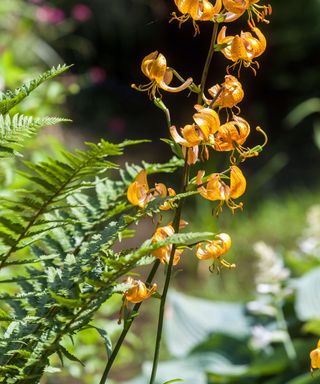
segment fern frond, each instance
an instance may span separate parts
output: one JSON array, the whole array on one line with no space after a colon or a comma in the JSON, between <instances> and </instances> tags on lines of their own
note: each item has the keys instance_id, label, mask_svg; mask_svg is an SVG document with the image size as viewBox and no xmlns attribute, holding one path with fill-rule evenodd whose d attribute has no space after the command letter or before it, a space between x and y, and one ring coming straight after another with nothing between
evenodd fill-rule
<instances>
[{"instance_id":1,"label":"fern frond","mask_svg":"<svg viewBox=\"0 0 320 384\"><path fill-rule=\"evenodd\" d=\"M54 67L40 75L36 78L30 81L25 83L20 87L12 91L0 92L0 114L6 114L15 106L19 103L25 98L34 90L40 85L44 82L55 77L69 69L71 66L64 65L60 65L55 68Z\"/></svg>"},{"instance_id":2,"label":"fern frond","mask_svg":"<svg viewBox=\"0 0 320 384\"><path fill-rule=\"evenodd\" d=\"M58 124L58 123L70 121L69 119L54 117L34 118L30 116L20 115L22 114L16 114L12 117L8 115L0 115L0 158L7 158L16 155L21 155L18 151L23 145L25 141L35 135L40 128L47 126Z\"/></svg>"},{"instance_id":3,"label":"fern frond","mask_svg":"<svg viewBox=\"0 0 320 384\"><path fill-rule=\"evenodd\" d=\"M30 244L44 235L49 229L53 229L56 225L57 217L47 216L60 208L61 204L65 204L67 198L84 189L95 187L96 181L87 181L91 176L103 173L110 169L116 169L117 165L105 159L109 156L121 155L125 146L134 144L136 142L126 142L119 144L112 144L102 139L98 144L86 143L91 148L87 151L78 151L74 154L66 151L62 153L64 161L50 159L39 164L25 163L30 171L22 174L31 182L30 191L21 191L17 198L10 201L6 199L2 199L2 217L10 217L10 219L3 219L0 223L0 238L2 245L2 252L0 256L0 269L6 265L7 260L12 253ZM69 224L69 220L63 219L60 225ZM3 246L7 248L3 252Z\"/></svg>"}]
</instances>

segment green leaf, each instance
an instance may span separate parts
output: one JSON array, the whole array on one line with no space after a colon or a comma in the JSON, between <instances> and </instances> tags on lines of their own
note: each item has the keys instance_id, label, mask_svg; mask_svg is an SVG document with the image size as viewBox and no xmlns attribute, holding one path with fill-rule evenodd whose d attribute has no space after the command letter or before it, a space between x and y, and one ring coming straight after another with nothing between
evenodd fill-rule
<instances>
[{"instance_id":1,"label":"green leaf","mask_svg":"<svg viewBox=\"0 0 320 384\"><path fill-rule=\"evenodd\" d=\"M59 346L59 350L65 357L71 361L77 362L81 364L82 366L86 366L85 365L82 361L72 354L64 347L60 344Z\"/></svg>"},{"instance_id":2,"label":"green leaf","mask_svg":"<svg viewBox=\"0 0 320 384\"><path fill-rule=\"evenodd\" d=\"M50 294L52 298L54 298L57 302L59 304L62 306L64 306L70 308L76 308L80 306L81 304L81 300L73 299L64 297L56 294L56 293L49 289Z\"/></svg>"},{"instance_id":3,"label":"green leaf","mask_svg":"<svg viewBox=\"0 0 320 384\"><path fill-rule=\"evenodd\" d=\"M315 319L320 319L320 268L318 267L307 273L300 278L296 282L295 310L299 320L304 321Z\"/></svg>"},{"instance_id":4,"label":"green leaf","mask_svg":"<svg viewBox=\"0 0 320 384\"><path fill-rule=\"evenodd\" d=\"M24 84L19 88L13 91L8 91L4 93L2 91L0 94L0 113L5 114L11 109L19 103L41 84L46 81L53 78L69 69L72 66L60 65L55 68L54 67L47 71L42 74L36 78Z\"/></svg>"},{"instance_id":5,"label":"green leaf","mask_svg":"<svg viewBox=\"0 0 320 384\"><path fill-rule=\"evenodd\" d=\"M237 339L242 339L248 336L250 331L248 321L244 314L245 309L243 305L239 303L220 302L216 302L185 295L174 291L170 291L168 297L168 304L170 308L170 318L165 323L165 335L167 347L172 355L177 356L185 356L196 346L206 340L209 335L220 333L233 337Z\"/></svg>"},{"instance_id":6,"label":"green leaf","mask_svg":"<svg viewBox=\"0 0 320 384\"><path fill-rule=\"evenodd\" d=\"M14 155L22 155L18 152L23 146L27 140L36 134L40 128L57 124L62 122L71 121L63 118L54 117L34 118L30 116L16 114L12 117L5 115L0 115L0 158L7 158Z\"/></svg>"}]
</instances>

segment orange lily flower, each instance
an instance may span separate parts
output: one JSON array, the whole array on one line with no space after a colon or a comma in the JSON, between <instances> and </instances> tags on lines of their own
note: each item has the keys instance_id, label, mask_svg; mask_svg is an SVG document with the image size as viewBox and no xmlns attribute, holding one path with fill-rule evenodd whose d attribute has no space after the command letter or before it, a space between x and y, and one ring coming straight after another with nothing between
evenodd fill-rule
<instances>
[{"instance_id":1,"label":"orange lily flower","mask_svg":"<svg viewBox=\"0 0 320 384\"><path fill-rule=\"evenodd\" d=\"M320 339L317 344L317 348L315 349L310 352L311 366L311 371L314 369L319 369L320 367Z\"/></svg>"},{"instance_id":2,"label":"orange lily flower","mask_svg":"<svg viewBox=\"0 0 320 384\"><path fill-rule=\"evenodd\" d=\"M228 252L231 246L231 240L230 236L226 233L221 233L216 235L216 239L212 241L208 240L204 242L198 243L196 247L196 255L200 260L204 260L213 259L214 263L216 261L222 266L228 268L235 268L235 264L231 264L224 260L221 256Z\"/></svg>"},{"instance_id":3,"label":"orange lily flower","mask_svg":"<svg viewBox=\"0 0 320 384\"><path fill-rule=\"evenodd\" d=\"M247 138L250 132L250 126L248 122L244 119L237 116L233 116L233 120L221 125L215 137L214 149L218 151L231 151L236 148L240 153L242 148L241 146Z\"/></svg>"},{"instance_id":4,"label":"orange lily flower","mask_svg":"<svg viewBox=\"0 0 320 384\"><path fill-rule=\"evenodd\" d=\"M172 236L175 232L173 227L170 224L165 226L157 228L152 238L152 242L157 242L165 240L168 237ZM169 243L169 245L164 246L157 249L152 252L151 254L159 259L162 264L169 264L171 254L173 245ZM177 265L180 259L180 257L183 252L183 250L178 250L178 248L175 252L174 256L173 265Z\"/></svg>"},{"instance_id":5,"label":"orange lily flower","mask_svg":"<svg viewBox=\"0 0 320 384\"><path fill-rule=\"evenodd\" d=\"M231 12L238 15L242 15L248 8L250 4L250 1L248 0L223 0L223 4L227 11Z\"/></svg>"},{"instance_id":6,"label":"orange lily flower","mask_svg":"<svg viewBox=\"0 0 320 384\"><path fill-rule=\"evenodd\" d=\"M147 179L147 175L145 170L141 170L137 175L133 183L131 183L128 189L127 193L127 197L130 203L134 205L141 207L139 208L144 208L149 202L152 198L152 193L151 195Z\"/></svg>"},{"instance_id":7,"label":"orange lily flower","mask_svg":"<svg viewBox=\"0 0 320 384\"><path fill-rule=\"evenodd\" d=\"M214 133L217 132L220 125L220 120L218 115L215 111L210 108L206 108L196 104L195 108L197 111L193 116L194 124L190 125L186 125L185 127L180 129L182 137L179 135L177 131L175 126L170 127L170 132L172 137L176 143L180 144L185 147L193 147L198 145L203 142L212 141Z\"/></svg>"},{"instance_id":8,"label":"orange lily flower","mask_svg":"<svg viewBox=\"0 0 320 384\"><path fill-rule=\"evenodd\" d=\"M171 21L175 19L179 21L179 25L185 22L191 17L195 31L195 35L200 32L196 21L207 21L214 20L215 16L219 13L222 7L222 0L216 0L214 6L209 0L175 0L175 4L179 10L183 15L177 16L175 12L172 13L172 17Z\"/></svg>"},{"instance_id":9,"label":"orange lily flower","mask_svg":"<svg viewBox=\"0 0 320 384\"><path fill-rule=\"evenodd\" d=\"M268 23L270 22L264 17L272 14L272 8L270 4L263 6L256 4L261 0L223 0L223 4L227 12L223 14L225 18L224 21L227 22L234 21L242 15L247 11L249 15L249 19L248 22L251 27L254 27L255 25L253 17L253 14L255 14L258 22L261 21Z\"/></svg>"},{"instance_id":10,"label":"orange lily flower","mask_svg":"<svg viewBox=\"0 0 320 384\"><path fill-rule=\"evenodd\" d=\"M135 303L139 303L149 298L157 289L157 284L153 284L153 285L149 290L146 286L142 281L133 279L132 277L128 277L125 282L125 283L133 285L133 286L126 291L124 293L124 306L125 304L126 306L127 302Z\"/></svg>"},{"instance_id":11,"label":"orange lily flower","mask_svg":"<svg viewBox=\"0 0 320 384\"><path fill-rule=\"evenodd\" d=\"M151 80L148 84L136 86L135 84L130 85L134 88L139 91L147 91L150 98L155 98L157 91L160 95L159 88L169 92L175 93L187 89L193 82L192 78L189 78L178 87L173 87L169 86L173 78L173 71L167 67L166 57L157 51L154 51L148 55L144 58L141 65L141 69L144 75Z\"/></svg>"},{"instance_id":12,"label":"orange lily flower","mask_svg":"<svg viewBox=\"0 0 320 384\"><path fill-rule=\"evenodd\" d=\"M156 183L154 189L150 191L148 183L146 171L142 169L137 175L135 179L128 188L127 193L127 197L131 204L143 208L152 200L156 197L166 197L169 192L169 196L175 196L175 192L172 188L168 188L162 183ZM158 208L165 210L171 209L169 203L170 202L166 202Z\"/></svg>"},{"instance_id":13,"label":"orange lily flower","mask_svg":"<svg viewBox=\"0 0 320 384\"><path fill-rule=\"evenodd\" d=\"M229 75L225 75L225 82L221 84L221 86L217 84L207 90L212 97L212 100L204 98L207 104L212 106L213 107L219 107L219 109L224 108L232 108L242 101L244 96L244 92L241 84L235 76ZM213 99L214 101L212 105L211 105Z\"/></svg>"},{"instance_id":14,"label":"orange lily flower","mask_svg":"<svg viewBox=\"0 0 320 384\"><path fill-rule=\"evenodd\" d=\"M234 62L234 64L228 67L228 69L240 64L238 72L238 77L239 75L242 64L246 67L250 67L256 75L256 71L251 65L255 65L259 68L258 62L253 60L264 52L266 48L266 40L264 36L260 30L256 27L252 27L252 31L256 34L257 38L253 37L250 32L241 32L240 37L239 35L231 36L226 36L226 26L224 26L219 33L217 40L218 44L227 44L227 47L221 50L221 51L226 58Z\"/></svg>"},{"instance_id":15,"label":"orange lily flower","mask_svg":"<svg viewBox=\"0 0 320 384\"><path fill-rule=\"evenodd\" d=\"M243 195L245 191L246 187L246 180L241 170L237 166L233 165L230 168L230 187L221 179L221 174L217 173L210 175L205 183L206 187L203 186L202 179L204 175L204 171L198 171L198 173L196 181L199 186L198 188L200 195L206 199L213 201L220 200L220 202L216 210L216 215L218 215L221 210L224 203L224 201L229 208L233 214L234 210L238 208L242 209L243 205L242 203L237 204L233 200Z\"/></svg>"}]
</instances>

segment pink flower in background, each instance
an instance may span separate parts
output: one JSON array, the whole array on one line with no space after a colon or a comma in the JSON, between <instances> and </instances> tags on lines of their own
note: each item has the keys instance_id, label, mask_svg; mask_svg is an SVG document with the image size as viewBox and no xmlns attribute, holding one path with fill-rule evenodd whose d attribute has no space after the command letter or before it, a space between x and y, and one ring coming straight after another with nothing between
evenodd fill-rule
<instances>
[{"instance_id":1,"label":"pink flower in background","mask_svg":"<svg viewBox=\"0 0 320 384\"><path fill-rule=\"evenodd\" d=\"M78 21L81 22L85 22L90 19L92 15L92 11L91 10L87 5L80 3L78 4L76 4L72 9L71 13L73 18Z\"/></svg>"},{"instance_id":2,"label":"pink flower in background","mask_svg":"<svg viewBox=\"0 0 320 384\"><path fill-rule=\"evenodd\" d=\"M42 0L29 0L31 3L36 4L40 4L44 1Z\"/></svg>"},{"instance_id":3,"label":"pink flower in background","mask_svg":"<svg viewBox=\"0 0 320 384\"><path fill-rule=\"evenodd\" d=\"M36 12L36 16L39 21L45 23L54 24L58 24L62 22L65 18L65 14L64 13L61 9L44 5L39 7Z\"/></svg>"},{"instance_id":4,"label":"pink flower in background","mask_svg":"<svg viewBox=\"0 0 320 384\"><path fill-rule=\"evenodd\" d=\"M107 125L109 130L114 134L118 134L118 135L122 134L125 130L126 126L126 122L123 118L119 117L112 117L114 118L110 118Z\"/></svg>"},{"instance_id":5,"label":"pink flower in background","mask_svg":"<svg viewBox=\"0 0 320 384\"><path fill-rule=\"evenodd\" d=\"M92 82L92 83L97 84L102 83L106 78L106 72L102 67L98 67L92 67L89 72L89 76Z\"/></svg>"}]
</instances>

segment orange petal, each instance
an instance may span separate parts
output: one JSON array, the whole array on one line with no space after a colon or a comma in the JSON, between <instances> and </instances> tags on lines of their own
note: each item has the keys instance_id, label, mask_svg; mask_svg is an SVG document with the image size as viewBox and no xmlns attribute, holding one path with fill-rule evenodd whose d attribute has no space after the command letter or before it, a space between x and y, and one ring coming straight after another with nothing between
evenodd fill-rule
<instances>
[{"instance_id":1,"label":"orange petal","mask_svg":"<svg viewBox=\"0 0 320 384\"><path fill-rule=\"evenodd\" d=\"M230 197L233 198L237 198L244 194L244 193L246 189L246 180L241 170L236 166L231 166L230 173L230 180L231 178L230 185Z\"/></svg>"}]
</instances>

